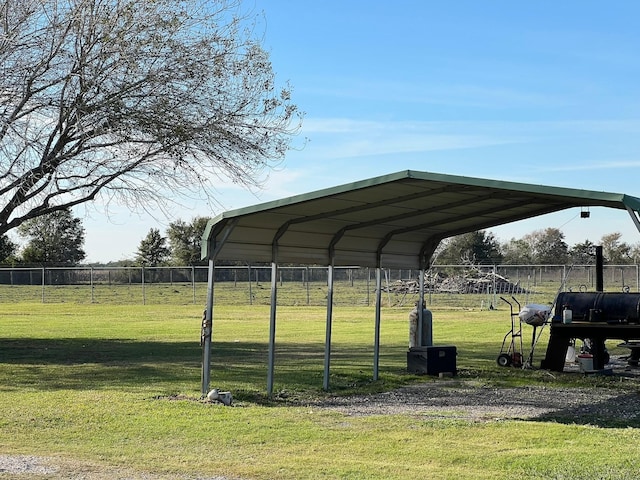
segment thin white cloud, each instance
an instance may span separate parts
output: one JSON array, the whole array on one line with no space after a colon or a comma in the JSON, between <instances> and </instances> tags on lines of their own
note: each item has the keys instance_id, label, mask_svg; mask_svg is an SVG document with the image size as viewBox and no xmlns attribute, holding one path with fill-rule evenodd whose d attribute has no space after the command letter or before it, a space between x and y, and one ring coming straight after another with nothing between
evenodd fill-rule
<instances>
[{"instance_id":1,"label":"thin white cloud","mask_svg":"<svg viewBox=\"0 0 640 480\"><path fill-rule=\"evenodd\" d=\"M529 140L518 133L502 134L500 128L489 128L485 125L472 123L392 121L365 121L341 118L326 118L322 119L311 119L305 123L305 135L309 135L310 141L303 153L315 158L334 159L447 150L475 148L523 142Z\"/></svg>"},{"instance_id":2,"label":"thin white cloud","mask_svg":"<svg viewBox=\"0 0 640 480\"><path fill-rule=\"evenodd\" d=\"M549 165L544 167L541 171L552 172L574 172L583 171L606 170L619 169L640 168L640 160L631 160L627 161L608 161L586 164L571 164Z\"/></svg>"},{"instance_id":3,"label":"thin white cloud","mask_svg":"<svg viewBox=\"0 0 640 480\"><path fill-rule=\"evenodd\" d=\"M310 140L302 153L306 158L327 159L353 158L384 155L480 148L518 144L546 143L553 138L561 138L567 134L594 135L627 135L640 133L640 120L632 119L581 120L520 122L472 121L460 121L434 122L424 121L364 120L345 118L310 118L305 121L304 133ZM552 165L550 171L565 171L607 168L611 165L615 168L632 168L638 166L635 161L610 163L584 164L573 167L566 165Z\"/></svg>"},{"instance_id":4,"label":"thin white cloud","mask_svg":"<svg viewBox=\"0 0 640 480\"><path fill-rule=\"evenodd\" d=\"M285 165L271 171L265 177L262 184L262 189L254 188L250 190L240 185L231 183L231 182L218 185L216 189L219 193L219 200L224 210L228 210L235 209L270 201L276 199L283 198L303 193L309 190L309 184L313 182L315 170L313 166L307 166L304 170L295 168L289 168Z\"/></svg>"},{"instance_id":5,"label":"thin white cloud","mask_svg":"<svg viewBox=\"0 0 640 480\"><path fill-rule=\"evenodd\" d=\"M465 132L491 134L501 133L511 135L516 134L554 134L560 131L582 132L586 133L595 132L640 133L640 119L564 120L542 121L484 121L480 120L468 121L427 121L363 120L352 118L306 118L303 127L303 135L328 134L373 133L382 132L415 132L424 133Z\"/></svg>"},{"instance_id":6,"label":"thin white cloud","mask_svg":"<svg viewBox=\"0 0 640 480\"><path fill-rule=\"evenodd\" d=\"M452 84L430 83L422 79L414 81L374 80L369 79L365 81L360 78L315 78L316 86L306 85L304 89L306 94L333 99L340 99L361 101L366 99L377 103L382 99L389 103L436 105L445 105L455 107L465 107L499 109L506 108L555 107L572 103L565 91L556 94L545 91L533 91L529 88L515 88L505 85L496 84L495 79L486 80L484 85L459 82L453 82ZM473 76L471 71L468 76ZM464 72L458 74L464 76Z\"/></svg>"},{"instance_id":7,"label":"thin white cloud","mask_svg":"<svg viewBox=\"0 0 640 480\"><path fill-rule=\"evenodd\" d=\"M335 159L344 158L351 158L436 151L485 147L513 143L513 140L488 137L479 135L435 135L431 134L413 135L387 133L384 137L375 138L368 136L340 141L332 145L327 145L314 151L318 156L331 157Z\"/></svg>"}]
</instances>

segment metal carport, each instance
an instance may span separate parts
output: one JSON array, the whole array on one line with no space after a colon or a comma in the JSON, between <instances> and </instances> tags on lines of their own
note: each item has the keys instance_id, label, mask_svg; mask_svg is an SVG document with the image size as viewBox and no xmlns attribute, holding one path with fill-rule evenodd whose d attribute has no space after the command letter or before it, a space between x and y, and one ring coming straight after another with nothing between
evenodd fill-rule
<instances>
[{"instance_id":1,"label":"metal carport","mask_svg":"<svg viewBox=\"0 0 640 480\"><path fill-rule=\"evenodd\" d=\"M202 395L209 389L211 346L210 327L213 321L214 265L217 260L271 262L272 271L269 352L268 359L267 391L270 396L273 389L277 295L277 268L280 263L327 265L329 274L323 387L328 390L331 348L331 331L333 295L333 268L342 264L376 268L376 304L373 378L378 379L381 278L381 268L420 268L421 279L439 242L445 238L575 207L607 207L627 210L640 232L640 198L621 194L466 177L407 170L222 213L209 222L202 238L202 258L209 260L209 277L205 323L209 329L208 340L206 334L203 354ZM421 281L420 302L423 298L424 286Z\"/></svg>"}]
</instances>

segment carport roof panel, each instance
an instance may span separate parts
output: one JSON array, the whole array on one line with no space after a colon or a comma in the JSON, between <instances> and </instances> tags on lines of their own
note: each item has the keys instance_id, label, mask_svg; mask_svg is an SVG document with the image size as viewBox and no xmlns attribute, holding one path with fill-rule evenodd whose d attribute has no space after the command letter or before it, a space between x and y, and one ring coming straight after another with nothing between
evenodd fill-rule
<instances>
[{"instance_id":1,"label":"carport roof panel","mask_svg":"<svg viewBox=\"0 0 640 480\"><path fill-rule=\"evenodd\" d=\"M226 212L209 221L203 236L203 258L209 258L255 262L272 261L273 246L277 244L277 261L283 263L331 263L330 248L342 264L375 266L379 256L384 259L387 251L392 254L394 265L387 266L412 267L418 266L427 246L449 236L482 229L573 207L599 206L640 211L640 199L622 194L448 175L408 170ZM366 237L368 241L362 241L362 248L353 250L358 238ZM349 245L341 252L341 243Z\"/></svg>"}]
</instances>

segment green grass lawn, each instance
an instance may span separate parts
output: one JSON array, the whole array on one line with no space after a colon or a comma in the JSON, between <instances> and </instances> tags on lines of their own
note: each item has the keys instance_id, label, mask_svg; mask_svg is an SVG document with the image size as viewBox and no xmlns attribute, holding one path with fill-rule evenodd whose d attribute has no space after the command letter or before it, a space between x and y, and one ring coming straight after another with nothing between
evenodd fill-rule
<instances>
[{"instance_id":1,"label":"green grass lawn","mask_svg":"<svg viewBox=\"0 0 640 480\"><path fill-rule=\"evenodd\" d=\"M0 303L0 453L33 454L109 466L125 466L136 471L203 478L218 475L255 479L563 478L636 478L640 467L637 454L640 425L593 425L555 421L498 421L476 422L415 415L386 415L355 417L304 406L305 400L330 395L387 391L410 383L441 380L406 374L407 308L383 308L379 381L372 382L374 319L374 307L339 307L334 310L333 351L329 394L322 391L325 320L324 307L278 307L278 317L274 398L265 397L269 307L264 305L215 307L211 386L234 392L235 408L200 401L201 350L199 344L202 307L196 306L103 305ZM615 386L616 380L497 367L495 360L509 325L509 309L494 311L434 311L434 343L457 345L459 377L498 387L531 384L553 386ZM544 340L537 350L536 365L544 354Z\"/></svg>"}]
</instances>

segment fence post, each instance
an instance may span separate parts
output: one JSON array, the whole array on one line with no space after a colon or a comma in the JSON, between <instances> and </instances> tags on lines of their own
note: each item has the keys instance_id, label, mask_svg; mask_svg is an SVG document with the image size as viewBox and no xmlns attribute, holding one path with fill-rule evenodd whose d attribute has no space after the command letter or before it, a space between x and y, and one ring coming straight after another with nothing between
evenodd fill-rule
<instances>
[{"instance_id":1,"label":"fence post","mask_svg":"<svg viewBox=\"0 0 640 480\"><path fill-rule=\"evenodd\" d=\"M248 265L248 275L249 295L249 305L252 305L253 303L252 284L251 273L252 275L251 266L252 265Z\"/></svg>"},{"instance_id":2,"label":"fence post","mask_svg":"<svg viewBox=\"0 0 640 480\"><path fill-rule=\"evenodd\" d=\"M142 297L143 305L146 305L146 301L145 282L145 270L143 265L141 268L141 281L142 293Z\"/></svg>"},{"instance_id":3,"label":"fence post","mask_svg":"<svg viewBox=\"0 0 640 480\"><path fill-rule=\"evenodd\" d=\"M389 307L393 306L392 305L390 287L389 283L390 269L384 269L385 278L387 290L388 302Z\"/></svg>"},{"instance_id":4,"label":"fence post","mask_svg":"<svg viewBox=\"0 0 640 480\"><path fill-rule=\"evenodd\" d=\"M42 303L45 303L45 278L46 272L45 267L42 267Z\"/></svg>"},{"instance_id":5,"label":"fence post","mask_svg":"<svg viewBox=\"0 0 640 480\"><path fill-rule=\"evenodd\" d=\"M494 263L493 268L493 303L494 308L497 308L497 301L496 282L496 274L497 274L496 270L496 266Z\"/></svg>"},{"instance_id":6,"label":"fence post","mask_svg":"<svg viewBox=\"0 0 640 480\"><path fill-rule=\"evenodd\" d=\"M195 266L192 265L191 268L192 291L193 293L193 303L196 304L196 291L195 272Z\"/></svg>"},{"instance_id":7,"label":"fence post","mask_svg":"<svg viewBox=\"0 0 640 480\"><path fill-rule=\"evenodd\" d=\"M95 303L94 296L94 292L93 273L93 267L90 267L90 280L91 298L91 303Z\"/></svg>"}]
</instances>

